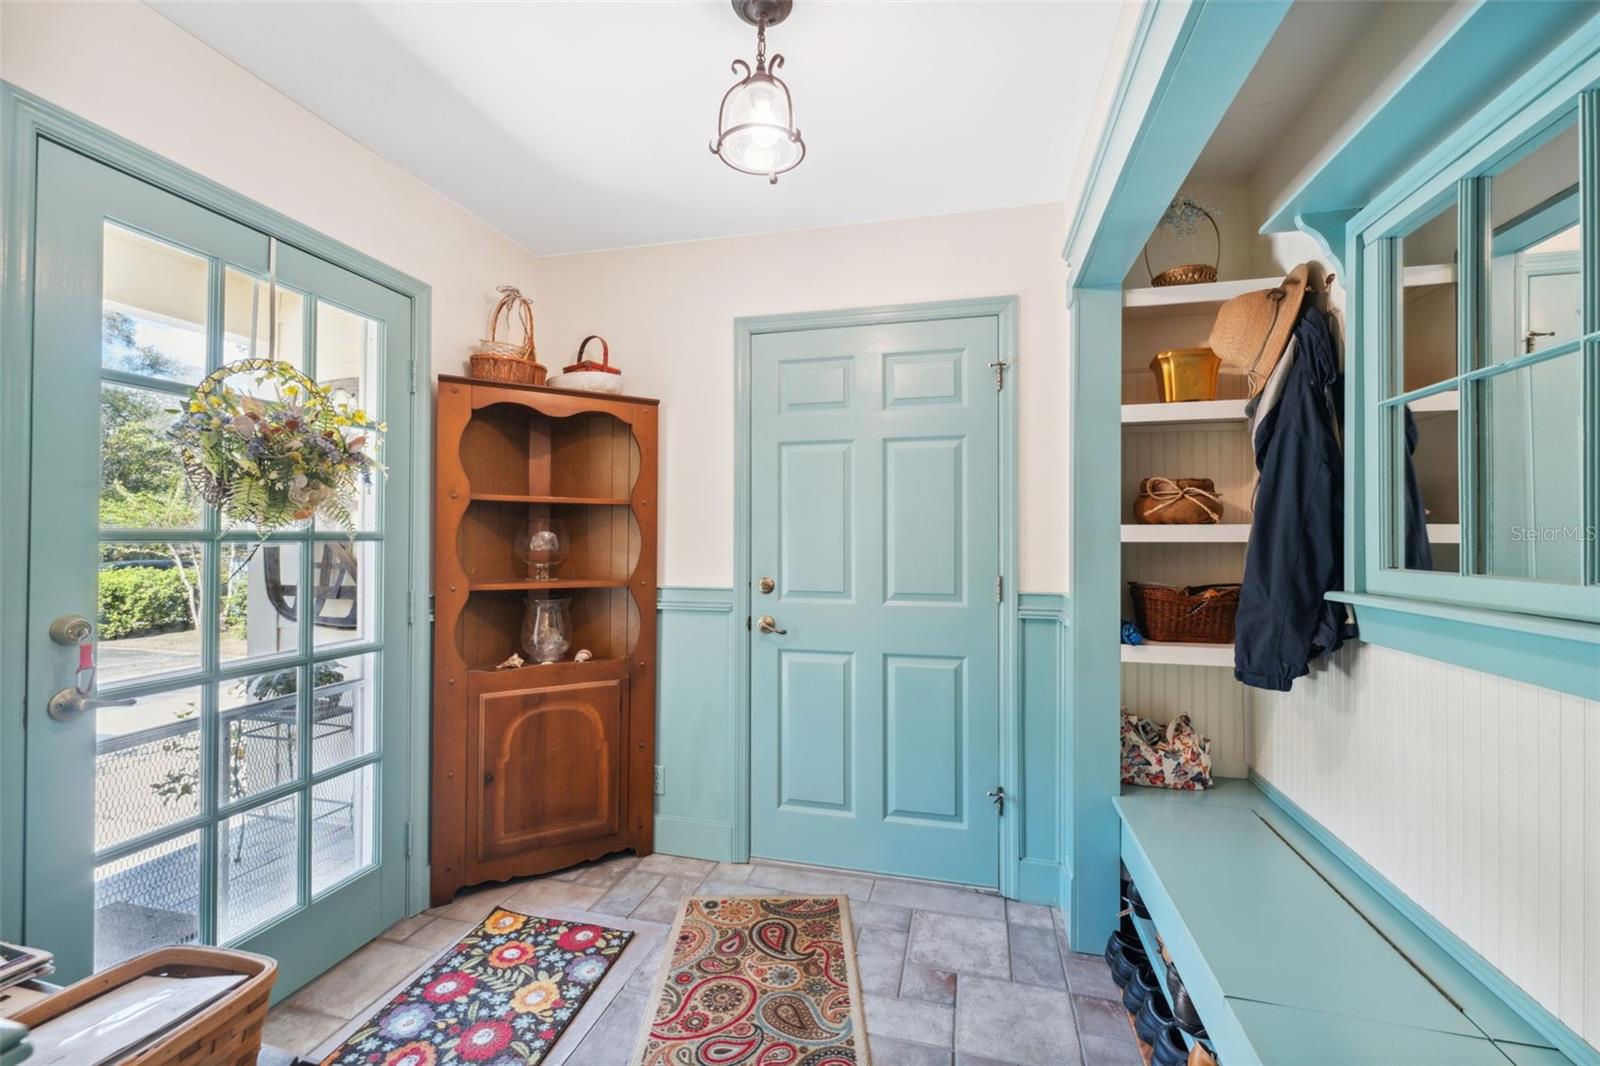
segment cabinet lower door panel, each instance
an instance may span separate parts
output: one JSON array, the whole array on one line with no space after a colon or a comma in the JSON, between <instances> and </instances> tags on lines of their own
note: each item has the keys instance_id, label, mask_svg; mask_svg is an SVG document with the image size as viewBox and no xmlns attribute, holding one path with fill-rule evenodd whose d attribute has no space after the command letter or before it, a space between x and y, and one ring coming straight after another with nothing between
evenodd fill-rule
<instances>
[{"instance_id":1,"label":"cabinet lower door panel","mask_svg":"<svg viewBox=\"0 0 1600 1066\"><path fill-rule=\"evenodd\" d=\"M469 858L480 867L587 839L611 836L623 828L622 765L625 757L626 681L619 679L557 686L473 693L474 739L470 745L469 808Z\"/></svg>"}]
</instances>

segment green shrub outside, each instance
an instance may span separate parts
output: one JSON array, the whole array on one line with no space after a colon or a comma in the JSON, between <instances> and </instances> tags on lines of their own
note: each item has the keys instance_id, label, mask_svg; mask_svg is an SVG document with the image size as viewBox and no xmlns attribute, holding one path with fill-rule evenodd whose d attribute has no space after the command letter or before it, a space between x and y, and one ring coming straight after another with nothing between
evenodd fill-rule
<instances>
[{"instance_id":1,"label":"green shrub outside","mask_svg":"<svg viewBox=\"0 0 1600 1066\"><path fill-rule=\"evenodd\" d=\"M111 640L190 628L191 624L186 591L177 568L127 567L100 571L98 596L99 638ZM190 572L191 581L198 576Z\"/></svg>"}]
</instances>

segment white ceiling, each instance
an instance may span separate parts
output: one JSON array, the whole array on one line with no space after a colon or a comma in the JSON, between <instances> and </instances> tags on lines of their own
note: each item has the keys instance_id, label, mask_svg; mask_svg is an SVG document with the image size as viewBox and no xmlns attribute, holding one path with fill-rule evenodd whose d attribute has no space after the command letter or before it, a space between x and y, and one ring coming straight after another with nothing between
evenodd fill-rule
<instances>
[{"instance_id":1,"label":"white ceiling","mask_svg":"<svg viewBox=\"0 0 1600 1066\"><path fill-rule=\"evenodd\" d=\"M753 55L755 35L724 2L437 2L239 3L154 0L162 14L380 155L418 176L536 254L552 254L1014 206L1064 199L1120 12L1115 2L858 2L799 0L789 20L769 32L769 52L781 52L809 156L777 185L729 170L708 151L721 95L734 80L729 63Z\"/></svg>"}]
</instances>

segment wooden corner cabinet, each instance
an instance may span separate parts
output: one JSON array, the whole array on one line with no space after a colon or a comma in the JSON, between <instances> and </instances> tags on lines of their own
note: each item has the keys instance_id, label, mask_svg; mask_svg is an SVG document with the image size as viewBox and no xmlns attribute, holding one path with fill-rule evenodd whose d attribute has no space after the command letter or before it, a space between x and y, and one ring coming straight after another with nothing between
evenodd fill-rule
<instances>
[{"instance_id":1,"label":"wooden corner cabinet","mask_svg":"<svg viewBox=\"0 0 1600 1066\"><path fill-rule=\"evenodd\" d=\"M656 631L657 401L440 377L437 396L434 579L435 596L431 859L431 902L446 903L461 886L547 872L619 850L652 851ZM554 662L539 664L524 644L524 623L534 600L566 600L568 645ZM559 521L567 556L544 578L526 549L535 522ZM501 668L516 653L526 664Z\"/></svg>"}]
</instances>

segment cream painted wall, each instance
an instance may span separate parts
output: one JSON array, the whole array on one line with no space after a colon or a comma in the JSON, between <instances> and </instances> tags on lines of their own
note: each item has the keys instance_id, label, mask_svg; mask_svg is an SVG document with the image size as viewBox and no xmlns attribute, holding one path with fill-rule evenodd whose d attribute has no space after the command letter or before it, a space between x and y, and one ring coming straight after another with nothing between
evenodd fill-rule
<instances>
[{"instance_id":1,"label":"cream painted wall","mask_svg":"<svg viewBox=\"0 0 1600 1066\"><path fill-rule=\"evenodd\" d=\"M430 284L433 290L433 362L436 372L458 372L469 345L481 335L496 284L530 285L535 261L529 253L413 176L383 160L139 2L40 3L0 3L0 74L17 86L96 123Z\"/></svg>"},{"instance_id":2,"label":"cream painted wall","mask_svg":"<svg viewBox=\"0 0 1600 1066\"><path fill-rule=\"evenodd\" d=\"M1003 295L1020 297L1019 387L1021 589L1054 593L1066 589L1066 349L1065 268L1059 253L1066 225L1064 204L1051 204L985 212L538 259L535 292L540 360L560 368L587 333L603 334L627 378L628 391L662 398L662 585L725 586L733 582L734 318L742 316Z\"/></svg>"}]
</instances>

